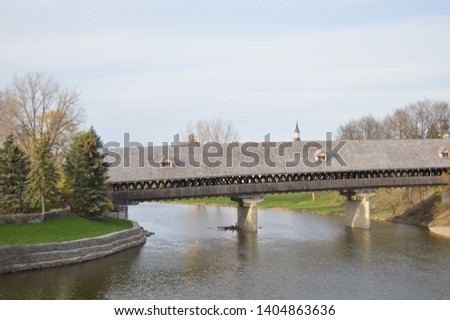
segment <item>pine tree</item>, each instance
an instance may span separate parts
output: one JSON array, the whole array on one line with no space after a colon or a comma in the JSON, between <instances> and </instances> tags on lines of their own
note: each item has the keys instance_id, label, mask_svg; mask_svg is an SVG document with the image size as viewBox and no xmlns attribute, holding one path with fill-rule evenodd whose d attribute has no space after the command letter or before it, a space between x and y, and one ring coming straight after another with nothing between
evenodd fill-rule
<instances>
[{"instance_id":1,"label":"pine tree","mask_svg":"<svg viewBox=\"0 0 450 320\"><path fill-rule=\"evenodd\" d=\"M29 171L29 161L25 155L15 143L12 135L8 135L4 142L3 147L0 151L0 214L15 213L22 212L25 206L24 195L26 178Z\"/></svg>"},{"instance_id":2,"label":"pine tree","mask_svg":"<svg viewBox=\"0 0 450 320\"><path fill-rule=\"evenodd\" d=\"M89 131L78 134L74 139L71 145L65 161L64 170L66 181L66 187L72 192L70 198L71 207L73 211L93 217L99 217L107 211L107 166L104 161L104 156L99 150L102 146L102 142L92 127Z\"/></svg>"},{"instance_id":3,"label":"pine tree","mask_svg":"<svg viewBox=\"0 0 450 320\"><path fill-rule=\"evenodd\" d=\"M437 125L434 123L433 122L427 132L426 137L426 139L437 139L441 136L440 135Z\"/></svg>"},{"instance_id":4,"label":"pine tree","mask_svg":"<svg viewBox=\"0 0 450 320\"><path fill-rule=\"evenodd\" d=\"M45 211L45 201L57 194L57 188L56 186L59 179L59 175L56 167L55 158L52 153L50 143L48 138L44 137L39 139L33 150L33 161L31 169L27 177L26 194L28 199L34 207L40 200L42 208L42 215Z\"/></svg>"}]
</instances>

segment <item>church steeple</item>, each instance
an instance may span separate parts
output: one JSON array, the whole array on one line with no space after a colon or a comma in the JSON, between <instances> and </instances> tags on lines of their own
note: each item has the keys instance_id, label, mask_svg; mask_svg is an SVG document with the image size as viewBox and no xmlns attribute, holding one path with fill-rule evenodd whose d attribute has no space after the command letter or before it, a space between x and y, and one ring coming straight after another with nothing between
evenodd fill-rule
<instances>
[{"instance_id":1,"label":"church steeple","mask_svg":"<svg viewBox=\"0 0 450 320\"><path fill-rule=\"evenodd\" d=\"M298 126L298 122L297 120L296 125L294 132L294 142L296 141L300 141L300 130Z\"/></svg>"}]
</instances>

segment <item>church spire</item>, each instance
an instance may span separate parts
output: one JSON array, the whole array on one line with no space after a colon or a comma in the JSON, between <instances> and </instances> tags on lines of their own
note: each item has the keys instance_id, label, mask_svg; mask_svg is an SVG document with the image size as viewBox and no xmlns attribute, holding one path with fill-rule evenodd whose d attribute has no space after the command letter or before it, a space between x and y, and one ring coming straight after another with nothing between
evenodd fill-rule
<instances>
[{"instance_id":1,"label":"church spire","mask_svg":"<svg viewBox=\"0 0 450 320\"><path fill-rule=\"evenodd\" d=\"M296 121L296 126L294 132L294 142L296 141L300 141L300 130L298 126L298 121Z\"/></svg>"}]
</instances>

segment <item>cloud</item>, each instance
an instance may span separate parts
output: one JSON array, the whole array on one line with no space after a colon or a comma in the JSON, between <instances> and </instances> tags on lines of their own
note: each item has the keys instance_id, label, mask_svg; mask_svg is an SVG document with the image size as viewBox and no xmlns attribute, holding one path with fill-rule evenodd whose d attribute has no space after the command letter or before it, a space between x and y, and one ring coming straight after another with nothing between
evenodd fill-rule
<instances>
[{"instance_id":1,"label":"cloud","mask_svg":"<svg viewBox=\"0 0 450 320\"><path fill-rule=\"evenodd\" d=\"M119 10L124 7L115 3L102 9L105 1L93 1L88 14L81 13L87 6L70 5L66 7L54 1L40 2L40 6L24 11L24 17L37 17L50 8L54 9L43 16L57 17L36 27L26 24L9 32L1 31L0 67L5 84L15 74L41 70L53 75L64 85L76 86L81 93L90 118L94 125L103 127L105 135L114 135L108 121L134 121L131 112L138 116L151 116L157 123L167 123L169 119L179 126L187 119L204 118L205 114L231 118L236 122L250 123L250 130L258 131L258 124L251 121L256 112L261 122L283 130L277 123L284 117L291 120L301 114L312 122L319 114L327 127L336 127L349 116L367 113L386 113L396 107L423 97L450 100L450 67L447 62L450 55L450 45L447 39L450 29L450 17L447 12L421 14L411 10L400 16L392 13L386 18L373 18L368 12L373 8L375 17L379 11L369 1L361 5L361 1L329 2L325 5L309 2L287 1L278 2L267 0L260 2L221 2L211 6L209 1L174 1L170 7L166 1L153 1L148 8L145 1L132 1L124 12ZM7 8L17 14L18 10L11 2ZM161 125L159 132L166 135L167 126ZM146 131L145 127L131 126L136 131ZM313 123L307 130L316 130L317 123ZM108 118L101 117L107 110ZM412 8L420 8L413 2Z\"/></svg>"}]
</instances>

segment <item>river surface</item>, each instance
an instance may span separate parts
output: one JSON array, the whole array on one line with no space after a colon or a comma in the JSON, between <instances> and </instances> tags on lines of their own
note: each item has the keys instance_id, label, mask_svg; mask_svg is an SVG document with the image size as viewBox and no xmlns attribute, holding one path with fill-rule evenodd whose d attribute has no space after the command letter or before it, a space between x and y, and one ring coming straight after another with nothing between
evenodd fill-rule
<instances>
[{"instance_id":1,"label":"river surface","mask_svg":"<svg viewBox=\"0 0 450 320\"><path fill-rule=\"evenodd\" d=\"M145 245L102 259L76 265L10 274L0 276L0 299L7 299L450 299L450 239L433 235L421 228L384 222L372 221L372 230L345 229L343 217L259 210L258 217L261 228L257 234L216 230L218 226L229 226L236 222L236 208L147 203L129 207L129 218L137 221L146 229L155 233Z\"/></svg>"}]
</instances>

